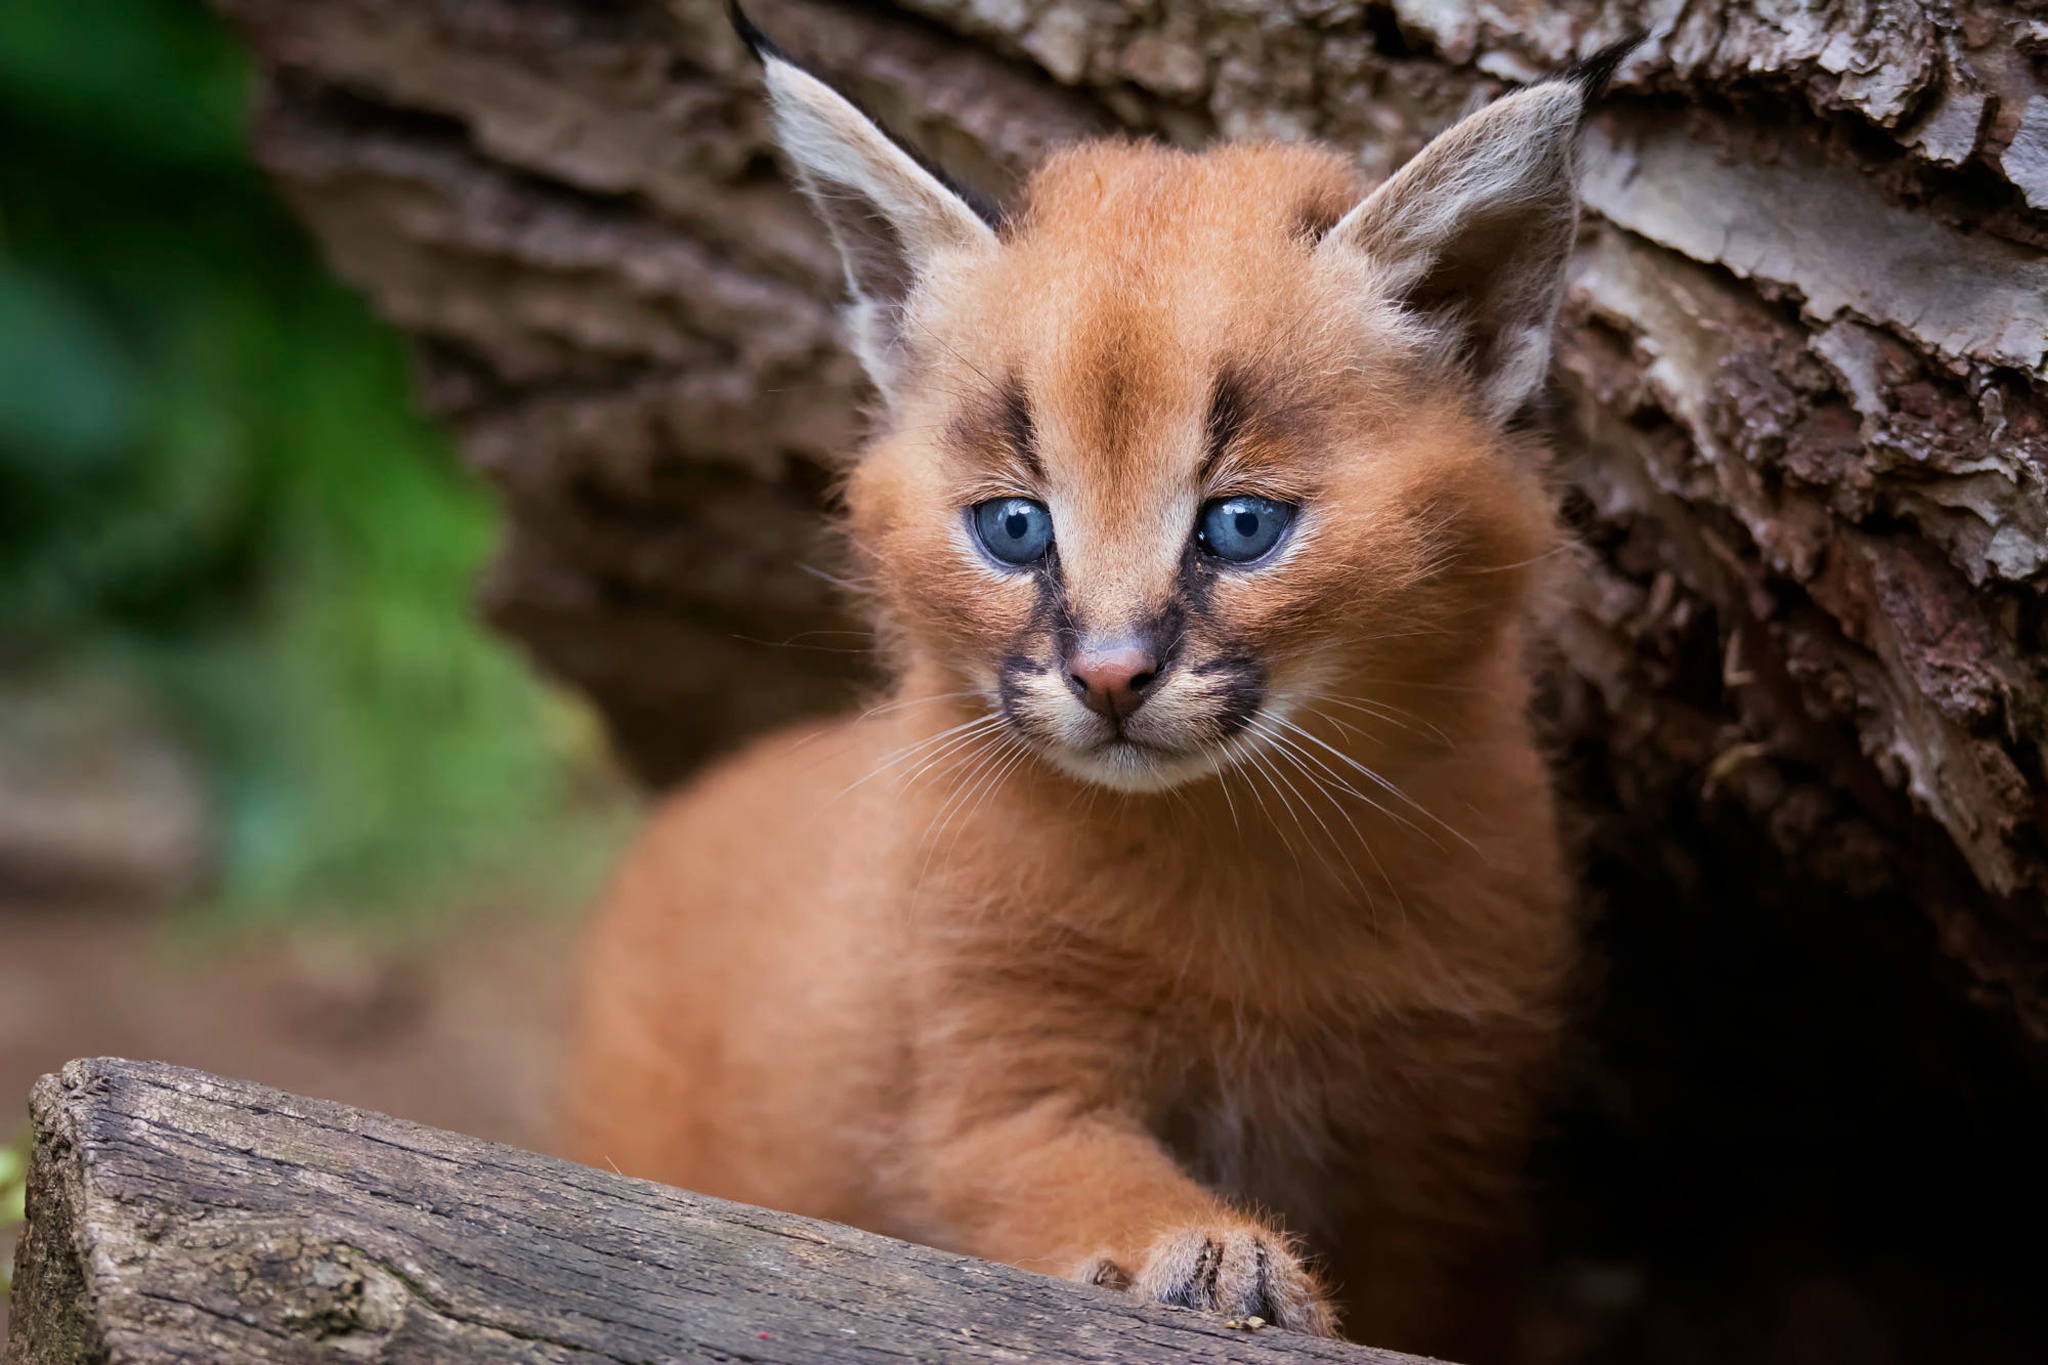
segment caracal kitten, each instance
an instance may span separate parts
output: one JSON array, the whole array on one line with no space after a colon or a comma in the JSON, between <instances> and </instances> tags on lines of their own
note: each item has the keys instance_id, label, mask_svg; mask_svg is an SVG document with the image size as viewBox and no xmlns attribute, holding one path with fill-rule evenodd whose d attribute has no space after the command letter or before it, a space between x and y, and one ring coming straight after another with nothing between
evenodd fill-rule
<instances>
[{"instance_id":1,"label":"caracal kitten","mask_svg":"<svg viewBox=\"0 0 2048 1365\"><path fill-rule=\"evenodd\" d=\"M848 1223L1200 1310L1426 1350L1493 1304L1461 1297L1460 1273L1515 1212L1514 1187L1554 1044L1575 939L1549 781L1530 734L1527 645L1546 562L1562 542L1536 447L1511 424L1540 391L1575 222L1574 147L1581 114L1621 51L1483 107L1369 193L1345 157L1314 145L1226 145L1198 154L1119 140L1075 146L1048 158L1002 217L977 206L741 20L760 58L782 148L845 258L851 339L881 398L876 433L846 474L845 526L894 690L868 714L776 734L701 776L656 814L613 884L590 938L569 1117L583 1159L712 1194Z\"/></svg>"}]
</instances>

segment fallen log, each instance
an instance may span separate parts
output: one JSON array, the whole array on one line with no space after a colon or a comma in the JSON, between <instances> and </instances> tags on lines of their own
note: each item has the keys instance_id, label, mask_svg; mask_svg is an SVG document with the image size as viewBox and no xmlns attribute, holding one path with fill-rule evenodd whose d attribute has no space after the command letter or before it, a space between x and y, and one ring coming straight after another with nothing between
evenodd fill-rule
<instances>
[{"instance_id":1,"label":"fallen log","mask_svg":"<svg viewBox=\"0 0 2048 1365\"><path fill-rule=\"evenodd\" d=\"M1270 1330L1240 1331L1207 1316L829 1224L706 1197L329 1103L161 1064L95 1058L72 1063L35 1087L28 1224L19 1249L5 1365L180 1362L751 1362L1232 1362L1325 1361L1364 1365L1419 1365L1417 1358Z\"/></svg>"}]
</instances>

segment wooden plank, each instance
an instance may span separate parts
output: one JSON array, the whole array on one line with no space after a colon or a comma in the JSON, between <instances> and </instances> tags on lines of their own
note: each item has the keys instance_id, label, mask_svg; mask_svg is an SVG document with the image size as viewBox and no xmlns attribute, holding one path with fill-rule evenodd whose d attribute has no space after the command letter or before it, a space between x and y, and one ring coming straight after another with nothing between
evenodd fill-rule
<instances>
[{"instance_id":1,"label":"wooden plank","mask_svg":"<svg viewBox=\"0 0 2048 1365\"><path fill-rule=\"evenodd\" d=\"M829 1224L706 1197L329 1103L159 1064L100 1059L76 1062L38 1084L32 1102L35 1148L6 1358L8 1365L74 1365L78 1362L536 1362L1014 1362L1317 1361L1396 1365L1416 1358L1276 1331L1235 1331L1206 1316Z\"/></svg>"}]
</instances>

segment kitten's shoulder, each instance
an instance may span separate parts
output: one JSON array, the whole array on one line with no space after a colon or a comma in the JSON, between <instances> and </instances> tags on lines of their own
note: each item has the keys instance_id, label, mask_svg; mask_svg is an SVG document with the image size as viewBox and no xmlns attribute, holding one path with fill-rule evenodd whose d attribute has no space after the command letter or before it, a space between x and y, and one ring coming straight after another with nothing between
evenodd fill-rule
<instances>
[{"instance_id":1,"label":"kitten's shoulder","mask_svg":"<svg viewBox=\"0 0 2048 1365\"><path fill-rule=\"evenodd\" d=\"M845 803L835 798L852 794L885 751L891 731L875 717L844 716L800 721L761 735L734 752L713 761L663 799L648 823L650 833L708 820L720 827L786 828L796 821L816 818Z\"/></svg>"},{"instance_id":2,"label":"kitten's shoulder","mask_svg":"<svg viewBox=\"0 0 2048 1365\"><path fill-rule=\"evenodd\" d=\"M680 931L715 937L726 952L741 952L739 941L771 921L789 933L833 912L848 887L869 885L887 842L890 807L863 779L886 753L884 737L874 722L850 718L801 724L775 731L709 766L654 806L615 875L600 911L600 939L667 944Z\"/></svg>"}]
</instances>

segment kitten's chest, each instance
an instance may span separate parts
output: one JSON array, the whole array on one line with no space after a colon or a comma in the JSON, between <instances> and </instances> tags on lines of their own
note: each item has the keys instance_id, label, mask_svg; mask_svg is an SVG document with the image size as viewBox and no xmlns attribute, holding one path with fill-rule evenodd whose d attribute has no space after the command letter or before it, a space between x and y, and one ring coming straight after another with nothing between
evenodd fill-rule
<instances>
[{"instance_id":1,"label":"kitten's chest","mask_svg":"<svg viewBox=\"0 0 2048 1365\"><path fill-rule=\"evenodd\" d=\"M1379 1091L1370 1031L1348 1022L1315 1021L1332 1027L1301 1032L1269 1026L1235 1029L1199 1048L1183 1033L1177 1054L1162 1049L1155 1132L1193 1178L1242 1204L1276 1211L1290 1230L1313 1239L1339 1221L1357 1184L1359 1158Z\"/></svg>"}]
</instances>

